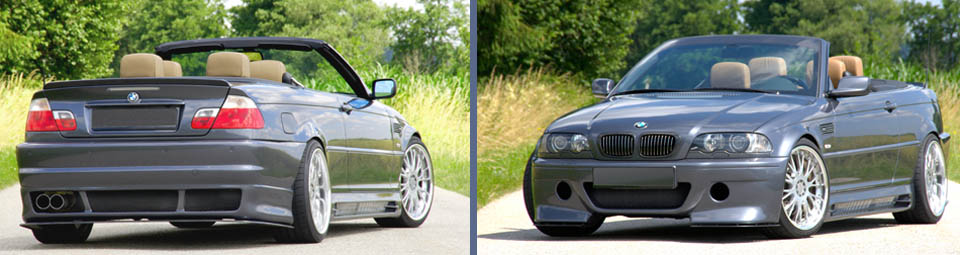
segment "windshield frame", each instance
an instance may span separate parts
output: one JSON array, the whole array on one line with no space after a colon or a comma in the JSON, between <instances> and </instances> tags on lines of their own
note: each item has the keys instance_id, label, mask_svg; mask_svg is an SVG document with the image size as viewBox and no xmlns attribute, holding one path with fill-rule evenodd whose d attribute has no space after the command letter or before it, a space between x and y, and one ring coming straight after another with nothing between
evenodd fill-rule
<instances>
[{"instance_id":1,"label":"windshield frame","mask_svg":"<svg viewBox=\"0 0 960 255\"><path fill-rule=\"evenodd\" d=\"M609 91L608 97L614 96L618 93L626 91L624 81L633 80L629 77L642 75L639 69L647 64L656 64L651 62L655 62L659 59L658 55L666 50L678 47L705 45L720 45L724 44L737 45L777 45L803 47L811 49L815 51L813 75L815 79L813 83L816 87L813 95L803 94L792 94L802 96L810 96L818 98L828 91L824 85L825 66L829 43L821 38L786 35L715 35L713 36L705 36L687 37L675 39L665 42L649 53L634 65L631 68L618 82L614 88Z\"/></svg>"}]
</instances>

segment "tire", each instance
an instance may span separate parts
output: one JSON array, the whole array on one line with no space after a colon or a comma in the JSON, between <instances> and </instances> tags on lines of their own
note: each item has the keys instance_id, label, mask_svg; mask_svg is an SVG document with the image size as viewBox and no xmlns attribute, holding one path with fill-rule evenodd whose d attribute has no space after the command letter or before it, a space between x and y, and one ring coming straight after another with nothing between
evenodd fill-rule
<instances>
[{"instance_id":1,"label":"tire","mask_svg":"<svg viewBox=\"0 0 960 255\"><path fill-rule=\"evenodd\" d=\"M947 189L946 168L943 153L939 139L935 136L931 134L925 138L919 153L917 164L914 169L914 174L912 182L913 198L913 202L912 206L909 210L901 212L893 213L895 218L898 223L912 224L930 224L937 223L942 216L945 210ZM928 173L933 175L931 180L940 185L930 186L927 182ZM935 197L931 197L927 190L932 187L938 190L931 191ZM928 172L928 166L931 167L932 172Z\"/></svg>"},{"instance_id":2,"label":"tire","mask_svg":"<svg viewBox=\"0 0 960 255\"><path fill-rule=\"evenodd\" d=\"M536 228L541 232L549 236L560 237L567 237L586 236L595 232L602 224L606 217L594 214L590 216L586 223L582 225L540 225L535 220L532 188L532 162L534 159L535 151L530 157L527 163L524 171L522 189L524 201L528 216Z\"/></svg>"},{"instance_id":3,"label":"tire","mask_svg":"<svg viewBox=\"0 0 960 255\"><path fill-rule=\"evenodd\" d=\"M292 204L294 221L293 228L285 228L280 230L275 237L278 242L287 243L319 243L325 236L329 228L332 209L331 189L327 164L324 148L317 141L310 141L307 145L300 168L294 183L294 194Z\"/></svg>"},{"instance_id":4,"label":"tire","mask_svg":"<svg viewBox=\"0 0 960 255\"><path fill-rule=\"evenodd\" d=\"M806 139L801 139L791 151L784 179L784 188L782 194L779 226L760 229L762 233L771 238L779 239L807 237L815 233L821 228L827 213L827 208L829 204L829 178L819 151L814 143ZM791 178L791 174L795 176L800 175L808 171L814 175L809 178L799 179ZM806 217L800 211L805 206L811 207ZM806 162L802 166L797 162Z\"/></svg>"},{"instance_id":5,"label":"tire","mask_svg":"<svg viewBox=\"0 0 960 255\"><path fill-rule=\"evenodd\" d=\"M418 137L412 137L407 147L404 151L404 158L400 177L401 193L401 201L398 209L401 210L401 215L396 218L375 218L375 221L382 227L390 227L413 228L420 226L424 223L431 209L433 199L434 189L432 161L429 153L426 147Z\"/></svg>"},{"instance_id":6,"label":"tire","mask_svg":"<svg viewBox=\"0 0 960 255\"><path fill-rule=\"evenodd\" d=\"M216 223L213 221L189 222L175 221L171 221L170 224L178 228L206 228L211 227Z\"/></svg>"},{"instance_id":7,"label":"tire","mask_svg":"<svg viewBox=\"0 0 960 255\"><path fill-rule=\"evenodd\" d=\"M44 225L32 230L34 237L40 242L46 244L56 244L81 243L87 240L91 232L93 224L89 223L87 224L73 224L51 225Z\"/></svg>"}]
</instances>

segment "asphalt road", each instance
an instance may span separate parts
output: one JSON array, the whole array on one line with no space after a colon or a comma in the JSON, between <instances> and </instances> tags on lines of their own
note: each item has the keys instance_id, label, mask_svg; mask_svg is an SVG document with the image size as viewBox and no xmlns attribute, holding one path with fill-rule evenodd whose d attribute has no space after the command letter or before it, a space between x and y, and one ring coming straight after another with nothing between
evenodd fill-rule
<instances>
[{"instance_id":1,"label":"asphalt road","mask_svg":"<svg viewBox=\"0 0 960 255\"><path fill-rule=\"evenodd\" d=\"M211 254L429 254L469 254L469 222L469 198L447 190L437 189L432 210L425 223L416 229L381 228L371 219L337 222L333 223L326 238L320 244L277 244L272 237L272 228L258 225L233 223L219 223L208 229L177 229L165 222L133 223L111 223L95 224L91 235L86 243L65 245L44 245L36 241L29 230L18 226L21 222L21 210L18 185L0 191L0 215L0 254L143 254L166 253Z\"/></svg>"},{"instance_id":2,"label":"asphalt road","mask_svg":"<svg viewBox=\"0 0 960 255\"><path fill-rule=\"evenodd\" d=\"M744 228L689 228L688 220L613 217L608 219L594 235L581 238L552 238L542 234L534 228L525 212L521 192L514 192L478 210L478 254L718 254L956 254L960 254L960 206L956 200L949 204L941 221L935 225L899 225L894 220L892 214L881 214L841 221L826 223L819 232L810 238L791 240L769 240L754 229ZM949 197L956 199L960 194L960 184L952 182L948 186Z\"/></svg>"}]
</instances>

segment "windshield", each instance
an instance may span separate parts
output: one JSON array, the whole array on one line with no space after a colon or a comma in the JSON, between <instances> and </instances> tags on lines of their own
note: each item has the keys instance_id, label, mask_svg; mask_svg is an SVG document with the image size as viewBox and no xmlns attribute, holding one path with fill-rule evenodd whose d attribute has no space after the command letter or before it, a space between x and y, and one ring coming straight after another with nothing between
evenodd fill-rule
<instances>
[{"instance_id":1,"label":"windshield","mask_svg":"<svg viewBox=\"0 0 960 255\"><path fill-rule=\"evenodd\" d=\"M815 48L788 44L762 44L740 43L718 44L700 44L672 46L668 44L651 53L632 68L610 95L644 92L644 90L675 91L708 90L736 90L816 96L818 77L814 63L818 53Z\"/></svg>"},{"instance_id":2,"label":"windshield","mask_svg":"<svg viewBox=\"0 0 960 255\"><path fill-rule=\"evenodd\" d=\"M246 50L230 49L228 50L206 51L187 53L180 53L172 54L171 60L182 65L182 76L205 76L207 59L210 54L222 51L241 52L247 55L251 61L266 60L274 60L283 63L286 71L294 79L306 87L321 91L354 94L353 90L336 70L325 58L315 51L307 51L272 49L252 49Z\"/></svg>"}]
</instances>

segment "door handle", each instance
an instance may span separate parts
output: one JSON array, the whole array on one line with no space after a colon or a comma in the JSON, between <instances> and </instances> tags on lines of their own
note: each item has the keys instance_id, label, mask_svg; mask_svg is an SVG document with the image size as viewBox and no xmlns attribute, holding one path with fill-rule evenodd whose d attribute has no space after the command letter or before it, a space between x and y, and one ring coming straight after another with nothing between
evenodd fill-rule
<instances>
[{"instance_id":1,"label":"door handle","mask_svg":"<svg viewBox=\"0 0 960 255\"><path fill-rule=\"evenodd\" d=\"M349 114L355 109L348 103L343 103L339 108L340 112L347 113L345 114Z\"/></svg>"},{"instance_id":2,"label":"door handle","mask_svg":"<svg viewBox=\"0 0 960 255\"><path fill-rule=\"evenodd\" d=\"M897 108L896 104L895 104L890 101L886 101L885 104L884 109L889 112L891 112Z\"/></svg>"}]
</instances>

